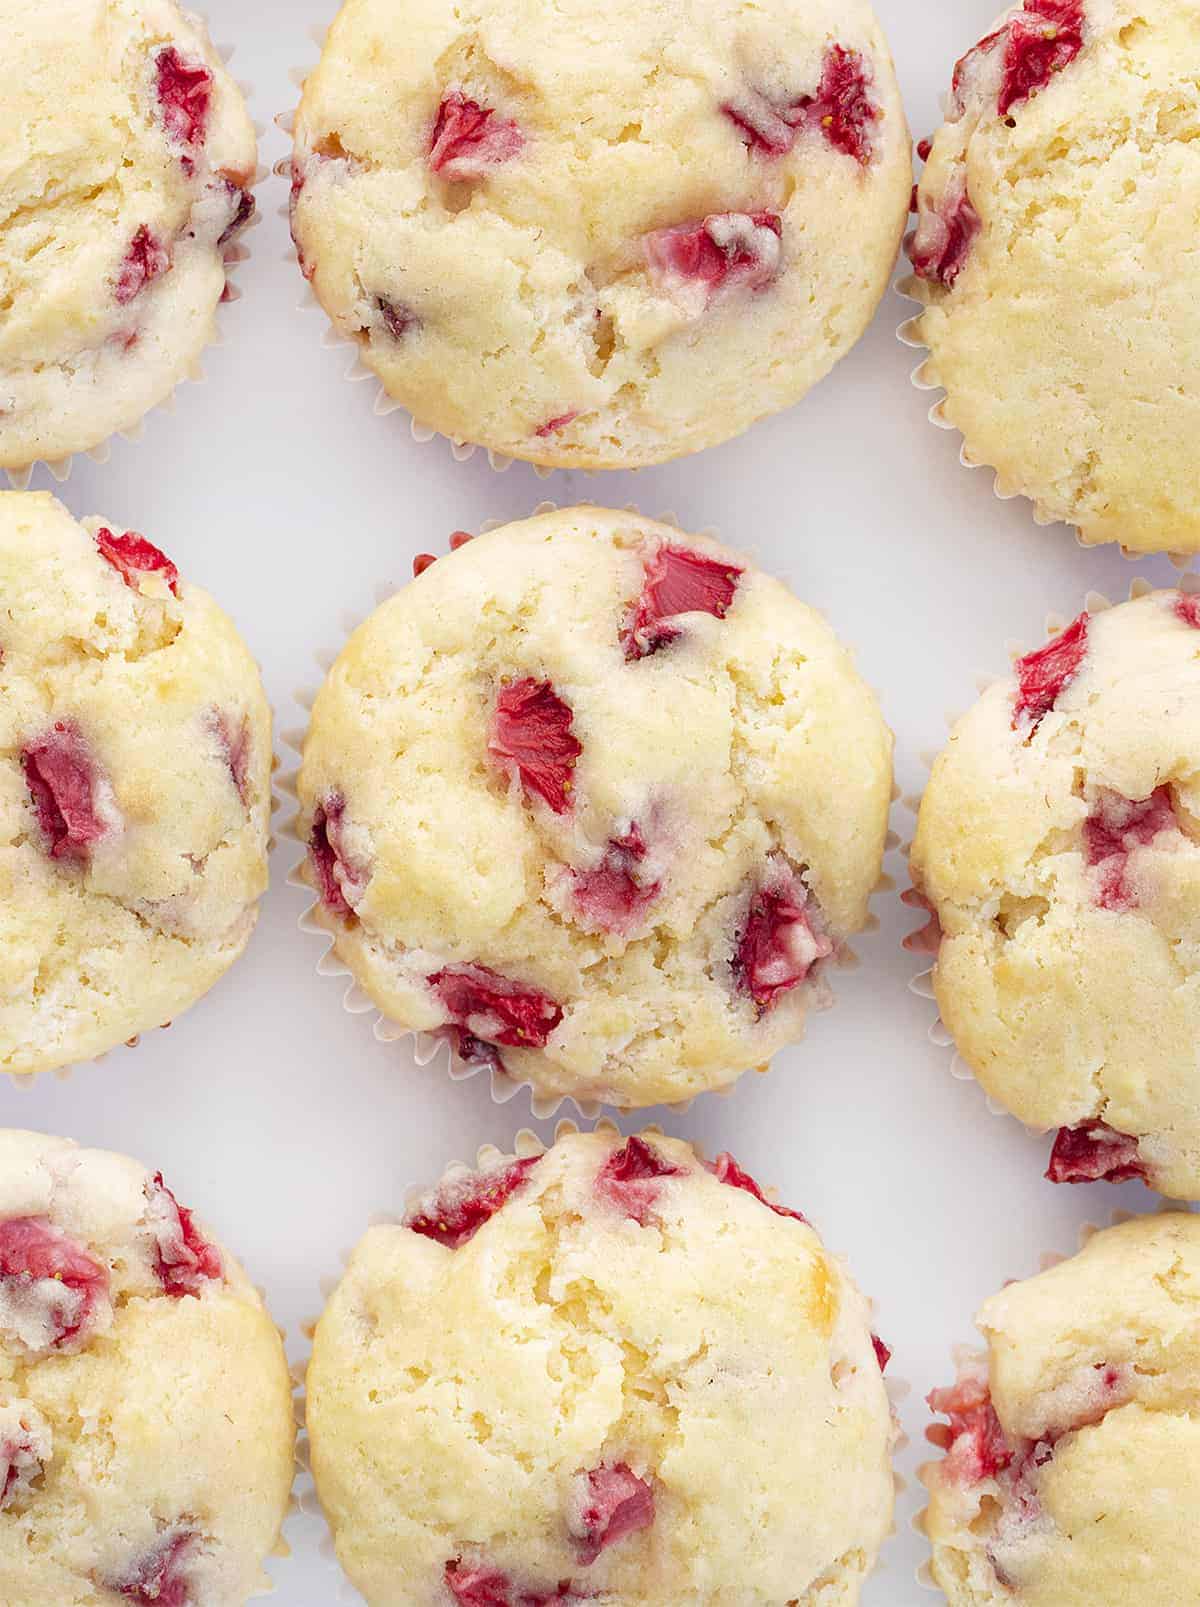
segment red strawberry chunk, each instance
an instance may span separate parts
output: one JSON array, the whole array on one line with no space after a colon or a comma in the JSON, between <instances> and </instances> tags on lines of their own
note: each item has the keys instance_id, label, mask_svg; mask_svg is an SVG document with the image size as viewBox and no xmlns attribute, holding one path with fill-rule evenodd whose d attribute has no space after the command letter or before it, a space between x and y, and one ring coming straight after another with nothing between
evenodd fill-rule
<instances>
[{"instance_id":1,"label":"red strawberry chunk","mask_svg":"<svg viewBox=\"0 0 1200 1607\"><path fill-rule=\"evenodd\" d=\"M1024 12L1009 23L998 106L999 116L1006 117L1012 109L1048 85L1054 75L1072 63L1083 49L1084 9L1079 0L1026 0Z\"/></svg>"},{"instance_id":2,"label":"red strawberry chunk","mask_svg":"<svg viewBox=\"0 0 1200 1607\"><path fill-rule=\"evenodd\" d=\"M136 532L128 531L119 536L105 527L97 531L95 539L100 555L120 573L128 587L138 591L141 575L160 575L176 598L180 595L178 570L162 551Z\"/></svg>"},{"instance_id":3,"label":"red strawberry chunk","mask_svg":"<svg viewBox=\"0 0 1200 1607\"><path fill-rule=\"evenodd\" d=\"M797 131L796 124L790 117L791 107L778 108L764 95L755 90L746 90L735 100L724 103L720 109L739 129L747 146L768 156L777 156L789 152L794 146Z\"/></svg>"},{"instance_id":4,"label":"red strawberry chunk","mask_svg":"<svg viewBox=\"0 0 1200 1607\"><path fill-rule=\"evenodd\" d=\"M606 1464L576 1475L567 1525L578 1546L578 1559L581 1566L590 1566L605 1549L632 1534L653 1525L655 1518L655 1500L651 1487L624 1463Z\"/></svg>"},{"instance_id":5,"label":"red strawberry chunk","mask_svg":"<svg viewBox=\"0 0 1200 1607\"><path fill-rule=\"evenodd\" d=\"M119 270L114 295L118 304L125 305L132 301L146 286L166 273L171 267L170 254L147 226L142 225L137 230Z\"/></svg>"},{"instance_id":6,"label":"red strawberry chunk","mask_svg":"<svg viewBox=\"0 0 1200 1607\"><path fill-rule=\"evenodd\" d=\"M906 247L915 273L918 277L951 289L965 266L974 243L982 228L982 221L968 194L965 177L960 176L948 186L947 190L934 206L920 211L917 229L907 238Z\"/></svg>"},{"instance_id":7,"label":"red strawberry chunk","mask_svg":"<svg viewBox=\"0 0 1200 1607\"><path fill-rule=\"evenodd\" d=\"M970 1485L995 1476L1012 1464L1014 1454L992 1405L988 1386L985 1380L968 1377L949 1388L932 1391L926 1399L934 1412L948 1417L950 1442L945 1468L948 1475L959 1483Z\"/></svg>"},{"instance_id":8,"label":"red strawberry chunk","mask_svg":"<svg viewBox=\"0 0 1200 1607\"><path fill-rule=\"evenodd\" d=\"M211 710L210 723L231 778L243 806L249 806L249 769L252 750L252 738L249 719L246 715L239 720L225 711Z\"/></svg>"},{"instance_id":9,"label":"red strawberry chunk","mask_svg":"<svg viewBox=\"0 0 1200 1607\"><path fill-rule=\"evenodd\" d=\"M579 409L573 409L551 418L535 430L536 437L543 438L565 428L581 415Z\"/></svg>"},{"instance_id":10,"label":"red strawberry chunk","mask_svg":"<svg viewBox=\"0 0 1200 1607\"><path fill-rule=\"evenodd\" d=\"M410 1231L432 1239L452 1250L461 1248L521 1189L541 1156L520 1159L484 1172L476 1172L460 1178L452 1177L441 1185L434 1196L405 1218L404 1224Z\"/></svg>"},{"instance_id":11,"label":"red strawberry chunk","mask_svg":"<svg viewBox=\"0 0 1200 1607\"><path fill-rule=\"evenodd\" d=\"M151 1551L138 1560L124 1577L113 1585L116 1592L139 1607L190 1607L193 1601L192 1588L184 1573L198 1537L192 1531L178 1530L170 1533Z\"/></svg>"},{"instance_id":12,"label":"red strawberry chunk","mask_svg":"<svg viewBox=\"0 0 1200 1607\"><path fill-rule=\"evenodd\" d=\"M1018 682L1012 725L1015 731L1025 722L1029 724L1029 735L1036 731L1042 720L1056 705L1058 698L1079 674L1088 650L1090 615L1085 612L1059 635L1041 648L1018 660L1015 666Z\"/></svg>"},{"instance_id":13,"label":"red strawberry chunk","mask_svg":"<svg viewBox=\"0 0 1200 1607\"><path fill-rule=\"evenodd\" d=\"M146 1186L146 1221L155 1242L155 1271L167 1294L177 1299L187 1296L199 1296L205 1283L223 1278L223 1266L219 1250L200 1233L189 1210L179 1205L173 1194L165 1185L160 1172Z\"/></svg>"},{"instance_id":14,"label":"red strawberry chunk","mask_svg":"<svg viewBox=\"0 0 1200 1607\"><path fill-rule=\"evenodd\" d=\"M542 799L555 814L565 814L572 808L573 770L584 749L572 732L573 714L569 705L556 693L550 682L525 678L503 686L498 695L489 744L489 755L510 773L518 775L524 789Z\"/></svg>"},{"instance_id":15,"label":"red strawberry chunk","mask_svg":"<svg viewBox=\"0 0 1200 1607\"><path fill-rule=\"evenodd\" d=\"M835 44L826 54L822 79L816 96L801 103L809 121L819 128L827 141L837 150L865 165L870 162L873 152L872 126L882 114L869 93L870 75L861 52Z\"/></svg>"},{"instance_id":16,"label":"red strawberry chunk","mask_svg":"<svg viewBox=\"0 0 1200 1607\"><path fill-rule=\"evenodd\" d=\"M872 1334L872 1344L879 1367L881 1373L885 1373L893 1353L884 1341L876 1334Z\"/></svg>"},{"instance_id":17,"label":"red strawberry chunk","mask_svg":"<svg viewBox=\"0 0 1200 1607\"><path fill-rule=\"evenodd\" d=\"M446 95L439 108L431 137L428 160L431 170L452 182L467 182L485 177L489 170L514 158L522 150L525 140L517 122L498 117L492 108L486 107L455 90Z\"/></svg>"},{"instance_id":18,"label":"red strawberry chunk","mask_svg":"<svg viewBox=\"0 0 1200 1607\"><path fill-rule=\"evenodd\" d=\"M1133 801L1112 792L1101 793L1094 811L1083 826L1087 864L1097 870L1096 901L1103 909L1122 912L1135 908L1139 901L1137 889L1129 880L1128 865L1130 856L1138 847L1150 845L1161 833L1178 831L1179 825L1170 786L1158 787L1147 800Z\"/></svg>"},{"instance_id":19,"label":"red strawberry chunk","mask_svg":"<svg viewBox=\"0 0 1200 1607\"><path fill-rule=\"evenodd\" d=\"M697 551L665 543L659 545L645 566L643 589L637 602L631 608L620 636L627 662L651 655L683 634L675 621L688 613L704 613L723 620L734 601L740 577L744 572L742 567Z\"/></svg>"},{"instance_id":20,"label":"red strawberry chunk","mask_svg":"<svg viewBox=\"0 0 1200 1607\"><path fill-rule=\"evenodd\" d=\"M761 211L753 213L734 212L710 215L699 221L654 231L644 236L643 247L652 280L667 291L700 287L705 304L722 291L739 290L763 291L777 275L781 259L782 219L776 212Z\"/></svg>"},{"instance_id":21,"label":"red strawberry chunk","mask_svg":"<svg viewBox=\"0 0 1200 1607\"><path fill-rule=\"evenodd\" d=\"M811 898L802 880L788 864L778 859L770 865L767 881L752 896L746 920L737 941L732 969L740 987L750 995L761 1014L772 1009L784 995L807 980L815 965L835 952L831 938L813 929Z\"/></svg>"},{"instance_id":22,"label":"red strawberry chunk","mask_svg":"<svg viewBox=\"0 0 1200 1607\"><path fill-rule=\"evenodd\" d=\"M588 1600L586 1595L577 1594L569 1581L560 1581L553 1589L528 1591L515 1585L507 1574L488 1566L472 1566L460 1560L446 1563L444 1575L445 1582L458 1607L547 1607L557 1602L576 1603Z\"/></svg>"},{"instance_id":23,"label":"red strawberry chunk","mask_svg":"<svg viewBox=\"0 0 1200 1607\"><path fill-rule=\"evenodd\" d=\"M641 829L635 822L622 837L610 839L602 860L594 869L573 873L573 899L580 913L602 930L624 934L635 926L659 894L661 883L656 880L645 880L641 867L648 851Z\"/></svg>"},{"instance_id":24,"label":"red strawberry chunk","mask_svg":"<svg viewBox=\"0 0 1200 1607\"><path fill-rule=\"evenodd\" d=\"M1097 1181L1120 1182L1146 1178L1146 1168L1140 1157L1137 1138L1115 1130L1102 1121L1094 1120L1073 1128L1065 1127L1059 1130L1055 1140L1046 1177L1054 1183L1080 1183Z\"/></svg>"},{"instance_id":25,"label":"red strawberry chunk","mask_svg":"<svg viewBox=\"0 0 1200 1607\"><path fill-rule=\"evenodd\" d=\"M938 955L944 936L937 910L933 903L915 888L910 888L901 894L901 901L908 907L922 911L928 916L927 924L903 938L903 947L910 952L919 954Z\"/></svg>"},{"instance_id":26,"label":"red strawberry chunk","mask_svg":"<svg viewBox=\"0 0 1200 1607\"><path fill-rule=\"evenodd\" d=\"M661 1179L679 1175L679 1168L672 1165L644 1139L634 1136L609 1156L597 1175L594 1189L602 1198L644 1227L661 1193Z\"/></svg>"},{"instance_id":27,"label":"red strawberry chunk","mask_svg":"<svg viewBox=\"0 0 1200 1607\"><path fill-rule=\"evenodd\" d=\"M330 793L315 810L309 840L309 859L316 877L322 900L329 910L347 920L353 916L353 906L361 896L368 879L349 859L344 843L345 798L339 793Z\"/></svg>"},{"instance_id":28,"label":"red strawberry chunk","mask_svg":"<svg viewBox=\"0 0 1200 1607\"><path fill-rule=\"evenodd\" d=\"M256 203L253 193L226 180L226 185L229 192L232 209L230 220L218 241L218 247L227 244L243 230L254 216L256 209Z\"/></svg>"},{"instance_id":29,"label":"red strawberry chunk","mask_svg":"<svg viewBox=\"0 0 1200 1607\"><path fill-rule=\"evenodd\" d=\"M64 720L22 751L22 765L39 824L52 859L85 861L93 844L105 836L109 827L97 812L98 773L90 750L76 723Z\"/></svg>"},{"instance_id":30,"label":"red strawberry chunk","mask_svg":"<svg viewBox=\"0 0 1200 1607\"><path fill-rule=\"evenodd\" d=\"M503 1058L495 1045L487 1043L461 1028L451 1025L437 1029L437 1035L449 1041L456 1056L467 1065L488 1068L498 1071L504 1071Z\"/></svg>"},{"instance_id":31,"label":"red strawberry chunk","mask_svg":"<svg viewBox=\"0 0 1200 1607\"><path fill-rule=\"evenodd\" d=\"M749 1193L777 1215L806 1223L808 1219L801 1213L775 1203L768 1199L755 1179L741 1168L730 1153L724 1152L717 1157L712 1169L719 1182Z\"/></svg>"},{"instance_id":32,"label":"red strawberry chunk","mask_svg":"<svg viewBox=\"0 0 1200 1607\"><path fill-rule=\"evenodd\" d=\"M1180 592L1175 603L1175 611L1178 618L1194 629L1200 629L1200 593L1190 593Z\"/></svg>"},{"instance_id":33,"label":"red strawberry chunk","mask_svg":"<svg viewBox=\"0 0 1200 1607\"><path fill-rule=\"evenodd\" d=\"M466 1028L471 1035L485 1042L511 1047L542 1049L562 1019L563 1012L560 1006L538 989L523 986L483 966L456 966L444 969L428 977L428 983L455 1024Z\"/></svg>"},{"instance_id":34,"label":"red strawberry chunk","mask_svg":"<svg viewBox=\"0 0 1200 1607\"><path fill-rule=\"evenodd\" d=\"M109 1270L70 1237L41 1217L13 1218L0 1224L0 1329L14 1333L32 1350L60 1348L87 1341L87 1332L108 1297Z\"/></svg>"},{"instance_id":35,"label":"red strawberry chunk","mask_svg":"<svg viewBox=\"0 0 1200 1607\"><path fill-rule=\"evenodd\" d=\"M168 135L177 142L191 146L202 145L205 140L213 90L212 74L203 62L184 60L176 48L172 46L161 51L156 59L157 93Z\"/></svg>"},{"instance_id":36,"label":"red strawberry chunk","mask_svg":"<svg viewBox=\"0 0 1200 1607\"><path fill-rule=\"evenodd\" d=\"M0 1440L0 1511L6 1510L20 1495L29 1493L33 1482L43 1472L45 1447L35 1441L34 1436L22 1425L19 1431Z\"/></svg>"}]
</instances>

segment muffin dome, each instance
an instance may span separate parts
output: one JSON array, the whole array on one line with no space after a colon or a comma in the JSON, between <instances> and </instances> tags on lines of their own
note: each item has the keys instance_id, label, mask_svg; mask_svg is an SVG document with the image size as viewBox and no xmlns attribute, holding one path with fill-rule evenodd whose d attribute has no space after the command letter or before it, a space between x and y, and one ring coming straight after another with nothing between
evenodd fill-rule
<instances>
[{"instance_id":1,"label":"muffin dome","mask_svg":"<svg viewBox=\"0 0 1200 1607\"><path fill-rule=\"evenodd\" d=\"M806 1009L825 998L824 972L847 936L862 928L880 872L891 786L891 739L874 700L826 623L778 584L717 543L630 515L583 507L504 527L457 549L379 609L345 646L314 706L299 779L299 835L311 847L306 871L340 955L381 1011L407 1028L448 1034L462 1057L532 1083L538 1094L641 1106L727 1084L801 1035Z\"/></svg>"},{"instance_id":2,"label":"muffin dome","mask_svg":"<svg viewBox=\"0 0 1200 1607\"><path fill-rule=\"evenodd\" d=\"M206 594L182 580L170 559L140 535L96 518L79 524L47 494L0 494L0 895L0 1070L33 1073L95 1056L146 1029L167 1024L211 987L246 946L266 884L271 766L271 718L256 666L233 625Z\"/></svg>"},{"instance_id":3,"label":"muffin dome","mask_svg":"<svg viewBox=\"0 0 1200 1607\"><path fill-rule=\"evenodd\" d=\"M161 1179L134 1161L38 1134L0 1131L0 1599L19 1607L96 1607L101 1602L144 1607L239 1607L268 1582L261 1565L277 1542L292 1483L294 1427L289 1376L280 1337L242 1270L175 1199Z\"/></svg>"},{"instance_id":4,"label":"muffin dome","mask_svg":"<svg viewBox=\"0 0 1200 1607\"><path fill-rule=\"evenodd\" d=\"M515 1607L589 1601L633 1607L855 1603L892 1520L892 1422L866 1302L802 1217L770 1204L727 1154L708 1168L687 1144L659 1136L567 1135L542 1157L491 1161L482 1174L454 1171L399 1224L370 1229L318 1324L306 1385L313 1472L344 1568L373 1607Z\"/></svg>"},{"instance_id":5,"label":"muffin dome","mask_svg":"<svg viewBox=\"0 0 1200 1607\"><path fill-rule=\"evenodd\" d=\"M1137 552L1200 550L1200 488L1195 471L1195 443L1200 433L1200 284L1193 251L1200 196L1200 12L1187 0L1026 0L957 65L946 124L937 134L919 188L919 220L910 248L922 312L913 332L931 351L922 379L948 393L940 411L963 434L967 459L996 468L1000 492L1031 497L1040 520L1073 523L1085 543L1117 542Z\"/></svg>"},{"instance_id":6,"label":"muffin dome","mask_svg":"<svg viewBox=\"0 0 1200 1607\"><path fill-rule=\"evenodd\" d=\"M256 139L240 94L196 19L165 0L0 0L0 105L0 364L0 469L14 469L92 449L117 430L129 430L186 376L215 331L214 314L226 288L225 251L253 211Z\"/></svg>"},{"instance_id":7,"label":"muffin dome","mask_svg":"<svg viewBox=\"0 0 1200 1607\"><path fill-rule=\"evenodd\" d=\"M599 9L583 0L542 8L485 0L463 7L444 0L347 0L305 88L297 122L293 186L294 233L302 267L339 333L354 340L390 395L440 432L541 464L622 468L661 461L723 440L796 401L857 341L882 295L899 245L912 178L908 135L888 49L866 0L773 0L751 9L716 0L684 8L620 0Z\"/></svg>"}]
</instances>

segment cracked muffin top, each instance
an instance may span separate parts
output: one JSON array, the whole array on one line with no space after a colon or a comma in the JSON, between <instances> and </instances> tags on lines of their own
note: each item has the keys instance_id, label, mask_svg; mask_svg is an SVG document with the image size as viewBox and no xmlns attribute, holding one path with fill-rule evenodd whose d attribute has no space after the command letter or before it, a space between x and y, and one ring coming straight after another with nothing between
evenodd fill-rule
<instances>
[{"instance_id":1,"label":"cracked muffin top","mask_svg":"<svg viewBox=\"0 0 1200 1607\"><path fill-rule=\"evenodd\" d=\"M1025 0L958 63L944 126L937 132L919 187L917 228L909 246L922 312L914 330L931 352L922 377L948 393L940 413L963 434L967 459L996 468L1001 494L1021 493L1033 500L1039 519L1074 524L1085 544L1116 542L1139 553L1200 551L1200 492L1195 471L1195 442L1200 432L1200 306L1193 253L1200 188L1200 16L1193 0Z\"/></svg>"},{"instance_id":2,"label":"cracked muffin top","mask_svg":"<svg viewBox=\"0 0 1200 1607\"><path fill-rule=\"evenodd\" d=\"M262 1562L277 1542L292 1482L294 1429L289 1374L279 1334L236 1260L210 1239L162 1181L133 1160L40 1134L0 1131L0 1600L25 1607L239 1607L266 1582Z\"/></svg>"},{"instance_id":3,"label":"cracked muffin top","mask_svg":"<svg viewBox=\"0 0 1200 1607\"><path fill-rule=\"evenodd\" d=\"M828 625L779 583L715 542L631 515L587 507L544 514L460 545L374 613L343 649L314 706L299 779L299 835L309 846L307 872L341 956L381 1011L409 1029L444 1032L465 1060L502 1069L541 1093L644 1107L726 1084L801 1035L806 1010L825 996L824 974L847 936L863 928L880 871L891 789L891 739L877 705Z\"/></svg>"},{"instance_id":4,"label":"cracked muffin top","mask_svg":"<svg viewBox=\"0 0 1200 1607\"><path fill-rule=\"evenodd\" d=\"M214 313L226 289L225 252L253 211L256 140L240 93L196 20L167 0L0 0L0 105L0 389L0 468L14 469L92 449L115 431L131 429L189 373L214 331Z\"/></svg>"},{"instance_id":5,"label":"cracked muffin top","mask_svg":"<svg viewBox=\"0 0 1200 1607\"><path fill-rule=\"evenodd\" d=\"M1057 1181L1142 1177L1168 1195L1200 1197L1200 597L1164 590L1079 619L992 687L955 729L924 794L912 857L913 882L934 910L941 937L933 978L941 1015L962 1054L991 1095L1033 1127L1060 1128L1049 1175Z\"/></svg>"},{"instance_id":6,"label":"cracked muffin top","mask_svg":"<svg viewBox=\"0 0 1200 1607\"><path fill-rule=\"evenodd\" d=\"M977 1319L989 1350L965 1362L955 1387L932 1392L930 1405L950 1421L929 1433L947 1454L921 1471L931 1497L923 1522L933 1548L933 1574L954 1607L1129 1607L1158 1600L1176 1607L1198 1600L1200 1581L1190 1515L1200 1500L1200 1218L1174 1213L1138 1219L1095 1235L1081 1253L1035 1278L1012 1285L986 1302Z\"/></svg>"},{"instance_id":7,"label":"cracked muffin top","mask_svg":"<svg viewBox=\"0 0 1200 1607\"><path fill-rule=\"evenodd\" d=\"M892 1419L881 1372L889 1353L871 1331L870 1306L801 1215L771 1203L727 1154L710 1167L680 1140L599 1132L564 1136L540 1158L492 1159L481 1173L454 1169L396 1225L374 1227L363 1237L317 1327L306 1389L313 1472L343 1566L372 1607L548 1607L552 1602L694 1607L853 1607L892 1521Z\"/></svg>"},{"instance_id":8,"label":"cracked muffin top","mask_svg":"<svg viewBox=\"0 0 1200 1607\"><path fill-rule=\"evenodd\" d=\"M857 341L882 295L899 246L912 178L909 140L890 55L866 0L772 0L751 9L722 0L684 7L619 0L599 8L584 0L547 7L505 1L452 5L446 0L346 0L305 88L296 126L292 225L302 268L340 334L354 340L390 395L442 433L545 465L622 468L662 461L723 440L796 401Z\"/></svg>"},{"instance_id":9,"label":"cracked muffin top","mask_svg":"<svg viewBox=\"0 0 1200 1607\"><path fill-rule=\"evenodd\" d=\"M33 1073L95 1056L148 1028L164 1025L206 992L243 950L254 924L256 902L266 887L271 767L271 717L255 664L231 622L205 593L183 581L168 558L141 535L97 518L80 524L48 493L4 493L0 506L0 1070Z\"/></svg>"}]
</instances>

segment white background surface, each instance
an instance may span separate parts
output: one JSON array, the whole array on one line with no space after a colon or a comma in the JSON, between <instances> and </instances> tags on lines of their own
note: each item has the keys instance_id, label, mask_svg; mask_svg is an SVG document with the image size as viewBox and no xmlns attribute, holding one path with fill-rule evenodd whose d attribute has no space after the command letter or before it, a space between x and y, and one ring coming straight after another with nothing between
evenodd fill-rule
<instances>
[{"instance_id":1,"label":"white background surface","mask_svg":"<svg viewBox=\"0 0 1200 1607\"><path fill-rule=\"evenodd\" d=\"M80 460L62 494L77 518L97 512L146 534L231 611L261 662L281 730L301 723L292 692L316 681L313 653L341 644L344 615L369 609L379 583L406 579L415 552L443 549L450 530L527 514L544 497L675 512L686 529L711 525L828 613L879 694L897 736L898 784L911 796L924 780L919 755L942 744L945 714L971 702L977 674L1004 667L1006 642L1039 640L1048 608L1074 614L1090 587L1123 596L1136 572L1170 583L1166 560L1129 565L1114 551L1082 552L1066 529L1038 530L1024 501L996 501L988 472L960 468L958 439L927 424L929 401L908 384L916 357L893 338L910 306L889 294L865 340L800 407L703 456L635 475L538 477L524 464L498 476L482 454L456 464L445 441L416 445L404 414L373 415L374 383L344 384L349 353L322 348L323 314L296 311L302 286L278 212L287 184L274 176L258 192L265 223L247 236L253 258L237 275L246 298L223 312L224 345L208 354L206 383L181 390L173 411L152 415L141 443L117 442L107 466ZM376 1212L399 1207L405 1190L488 1141L505 1147L530 1118L528 1089L498 1108L483 1078L451 1085L440 1066L416 1070L405 1045L385 1047L341 1008L341 984L313 974L321 945L295 928L306 899L284 881L298 850L283 838L257 935L235 971L176 1025L65 1079L0 1089L5 1121L132 1153L165 1173L172 1186L248 1264L298 1357L306 1350L299 1324L319 1311L319 1286ZM1033 1272L1042 1249L1074 1250L1080 1223L1157 1204L1142 1186L1059 1189L1041 1180L1049 1143L990 1113L976 1084L951 1079L950 1054L927 1041L933 1006L907 991L915 966L898 944L914 923L896 890L874 900L882 928L860 940L861 969L835 977L840 1003L765 1077L747 1076L729 1099L702 1097L686 1115L648 1114L714 1152L724 1148L814 1220L878 1303L878 1326L914 1389L900 1409L912 1443L902 1455L898 1531L863 1599L871 1607L912 1607L930 1599L913 1579L924 1545L911 1531L927 1389L950 1378L949 1346L971 1337L973 1311L1004 1279ZM264 123L296 100L288 69L316 59L308 30L331 19L332 0L208 0L213 37L236 46L233 70L252 85L251 111ZM999 0L876 0L899 67L914 139L932 131L954 59L988 27ZM324 1607L338 1598L337 1571L317 1550L324 1524L306 1515L288 1524L293 1557L273 1565L279 1607ZM272 165L288 144L270 125L261 154ZM892 825L907 840L911 820L898 803ZM900 855L887 868L905 886Z\"/></svg>"}]
</instances>

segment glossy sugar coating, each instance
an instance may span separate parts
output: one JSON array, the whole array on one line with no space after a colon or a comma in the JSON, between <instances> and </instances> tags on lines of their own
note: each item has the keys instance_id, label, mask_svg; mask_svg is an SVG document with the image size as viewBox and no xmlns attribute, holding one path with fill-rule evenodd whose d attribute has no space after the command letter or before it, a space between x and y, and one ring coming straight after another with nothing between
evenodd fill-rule
<instances>
[{"instance_id":1,"label":"glossy sugar coating","mask_svg":"<svg viewBox=\"0 0 1200 1607\"><path fill-rule=\"evenodd\" d=\"M946 1458L922 1471L931 1497L924 1522L932 1544L934 1576L954 1607L1139 1607L1157 1601L1181 1607L1200 1599L1200 1571L1188 1516L1200 1498L1200 1217L1178 1213L1138 1219L1096 1235L1080 1254L1037 1277L1012 1285L986 1302L977 1319L989 1346L986 1362L969 1363L954 1390L934 1392L933 1405L951 1417Z\"/></svg>"},{"instance_id":2,"label":"glossy sugar coating","mask_svg":"<svg viewBox=\"0 0 1200 1607\"><path fill-rule=\"evenodd\" d=\"M48 493L0 494L0 1070L33 1073L95 1056L144 1030L164 1025L202 996L241 953L254 926L257 900L266 889L271 767L271 717L256 666L232 623L207 594L178 577L164 554L118 524L92 518L79 525Z\"/></svg>"},{"instance_id":3,"label":"glossy sugar coating","mask_svg":"<svg viewBox=\"0 0 1200 1607\"><path fill-rule=\"evenodd\" d=\"M1200 314L1193 251L1200 182L1200 14L1188 0L1029 0L1011 11L957 69L945 125L937 132L919 188L919 217L912 253L923 311L916 332L932 352L923 377L947 390L943 416L962 433L969 458L997 469L999 489L1029 496L1042 519L1074 523L1085 543L1117 542L1137 552L1200 550L1200 493L1195 472L1195 442L1200 431Z\"/></svg>"},{"instance_id":4,"label":"glossy sugar coating","mask_svg":"<svg viewBox=\"0 0 1200 1607\"><path fill-rule=\"evenodd\" d=\"M500 528L442 559L382 607L350 639L317 698L303 752L298 832L311 848L308 870L341 956L381 1011L412 1030L448 1030L466 1059L499 1065L541 1092L640 1106L724 1085L800 1036L807 1008L824 1000L826 963L846 937L862 928L880 871L891 785L891 739L874 700L827 624L775 581L717 543L633 516L583 506Z\"/></svg>"},{"instance_id":5,"label":"glossy sugar coating","mask_svg":"<svg viewBox=\"0 0 1200 1607\"><path fill-rule=\"evenodd\" d=\"M891 1525L891 1415L872 1339L868 1304L804 1219L769 1205L727 1155L708 1168L688 1144L656 1135L565 1135L539 1160L496 1163L480 1176L451 1171L436 1193L413 1204L404 1225L374 1226L359 1244L318 1325L306 1384L313 1471L343 1566L373 1607L511 1607L589 1601L608 1607L783 1607L851 1607Z\"/></svg>"},{"instance_id":6,"label":"glossy sugar coating","mask_svg":"<svg viewBox=\"0 0 1200 1607\"><path fill-rule=\"evenodd\" d=\"M866 0L776 0L752 10L719 0L686 9L623 0L598 8L584 0L548 7L520 0L452 6L444 0L347 0L306 84L297 122L293 193L294 231L302 267L339 333L354 340L388 392L436 430L541 464L619 468L657 462L721 441L798 400L859 338L883 293L898 249L911 182L910 142L888 48Z\"/></svg>"},{"instance_id":7,"label":"glossy sugar coating","mask_svg":"<svg viewBox=\"0 0 1200 1607\"><path fill-rule=\"evenodd\" d=\"M0 377L0 468L18 468L93 448L115 431L131 429L187 375L215 331L215 310L226 288L225 251L252 211L257 142L240 93L197 20L167 0L0 0L0 106Z\"/></svg>"},{"instance_id":8,"label":"glossy sugar coating","mask_svg":"<svg viewBox=\"0 0 1200 1607\"><path fill-rule=\"evenodd\" d=\"M0 1599L18 1607L237 1607L267 1583L262 1562L277 1544L292 1482L294 1427L289 1376L280 1336L238 1263L206 1235L160 1180L134 1160L38 1134L0 1131Z\"/></svg>"},{"instance_id":9,"label":"glossy sugar coating","mask_svg":"<svg viewBox=\"0 0 1200 1607\"><path fill-rule=\"evenodd\" d=\"M912 857L913 881L935 908L943 934L933 979L942 1016L964 1058L991 1095L1032 1126L1086 1131L1098 1122L1107 1157L1063 1169L1082 1176L1139 1175L1176 1198L1200 1197L1200 598L1163 590L1079 620L1051 647L1018 662L1015 676L996 682L956 727L924 794Z\"/></svg>"}]
</instances>

